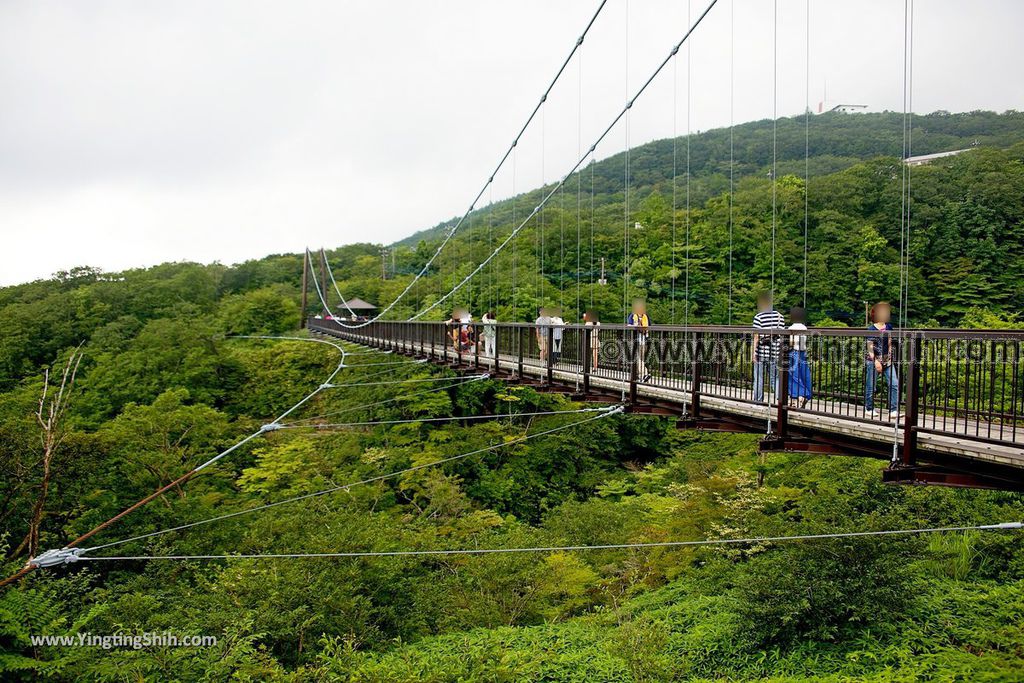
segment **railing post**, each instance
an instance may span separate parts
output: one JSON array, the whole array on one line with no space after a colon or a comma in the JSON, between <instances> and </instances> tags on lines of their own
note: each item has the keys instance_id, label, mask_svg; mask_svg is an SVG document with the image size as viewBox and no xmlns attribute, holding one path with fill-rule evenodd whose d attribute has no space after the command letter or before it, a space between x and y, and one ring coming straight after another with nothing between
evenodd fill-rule
<instances>
[{"instance_id":1,"label":"railing post","mask_svg":"<svg viewBox=\"0 0 1024 683\"><path fill-rule=\"evenodd\" d=\"M626 349L627 348L631 349L631 359L629 373L629 386L628 399L631 406L637 405L637 390L638 376L640 360L639 355L640 351L639 336L633 328L626 327L625 332L628 338Z\"/></svg>"},{"instance_id":2,"label":"railing post","mask_svg":"<svg viewBox=\"0 0 1024 683\"><path fill-rule=\"evenodd\" d=\"M552 383L554 350L553 344L554 334L554 325L550 325L547 327L546 334L547 339L546 342L547 347L546 370L545 383L549 385Z\"/></svg>"},{"instance_id":3,"label":"railing post","mask_svg":"<svg viewBox=\"0 0 1024 683\"><path fill-rule=\"evenodd\" d=\"M584 397L588 395L590 390L590 375L592 368L592 336L594 329L594 325L590 325L583 328L583 377L582 384Z\"/></svg>"},{"instance_id":4,"label":"railing post","mask_svg":"<svg viewBox=\"0 0 1024 683\"><path fill-rule=\"evenodd\" d=\"M496 378L500 373L500 341L501 337L500 330L500 326L496 323L494 323L494 345L493 362L492 375Z\"/></svg>"},{"instance_id":5,"label":"railing post","mask_svg":"<svg viewBox=\"0 0 1024 683\"><path fill-rule=\"evenodd\" d=\"M908 351L906 379L906 406L904 414L903 437L903 444L900 463L905 466L913 466L916 462L917 438L917 427L920 405L920 359L922 347L922 342L920 334L914 334L910 341Z\"/></svg>"},{"instance_id":6,"label":"railing post","mask_svg":"<svg viewBox=\"0 0 1024 683\"><path fill-rule=\"evenodd\" d=\"M451 332L450 325L444 322L443 335L444 339L443 344L443 362L448 365L448 345L451 340Z\"/></svg>"},{"instance_id":7,"label":"railing post","mask_svg":"<svg viewBox=\"0 0 1024 683\"><path fill-rule=\"evenodd\" d=\"M479 324L474 326L473 342L474 344L474 367L476 370L480 370L480 347L482 342L480 333L483 326Z\"/></svg>"},{"instance_id":8,"label":"railing post","mask_svg":"<svg viewBox=\"0 0 1024 683\"><path fill-rule=\"evenodd\" d=\"M692 355L691 384L691 391L690 414L692 418L698 418L700 415L700 404L702 379L701 362L701 350L703 346L703 333L697 332L694 338L694 343L691 351Z\"/></svg>"},{"instance_id":9,"label":"railing post","mask_svg":"<svg viewBox=\"0 0 1024 683\"><path fill-rule=\"evenodd\" d=\"M788 431L789 397L788 389L790 368L789 357L789 337L784 336L779 345L779 357L776 363L777 368L776 372L778 385L778 389L776 393L777 407L777 436L781 439L785 439Z\"/></svg>"},{"instance_id":10,"label":"railing post","mask_svg":"<svg viewBox=\"0 0 1024 683\"><path fill-rule=\"evenodd\" d=\"M517 379L522 381L523 377L524 361L524 354L523 333L530 333L530 329L526 327L516 327L517 351Z\"/></svg>"}]
</instances>

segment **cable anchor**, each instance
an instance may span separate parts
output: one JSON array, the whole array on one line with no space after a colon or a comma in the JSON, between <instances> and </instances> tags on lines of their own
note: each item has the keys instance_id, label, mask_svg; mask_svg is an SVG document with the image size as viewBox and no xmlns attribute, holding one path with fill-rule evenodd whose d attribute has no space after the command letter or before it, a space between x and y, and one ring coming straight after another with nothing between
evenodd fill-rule
<instances>
[{"instance_id":1,"label":"cable anchor","mask_svg":"<svg viewBox=\"0 0 1024 683\"><path fill-rule=\"evenodd\" d=\"M37 568L47 568L77 562L82 551L82 548L62 548L48 550L33 558L28 561L28 565Z\"/></svg>"}]
</instances>

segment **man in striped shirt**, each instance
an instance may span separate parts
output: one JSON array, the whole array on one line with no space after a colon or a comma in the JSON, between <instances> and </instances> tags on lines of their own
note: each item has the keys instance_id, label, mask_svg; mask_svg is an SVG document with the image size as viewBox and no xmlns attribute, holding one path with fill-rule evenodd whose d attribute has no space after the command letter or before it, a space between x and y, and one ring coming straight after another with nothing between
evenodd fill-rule
<instances>
[{"instance_id":1,"label":"man in striped shirt","mask_svg":"<svg viewBox=\"0 0 1024 683\"><path fill-rule=\"evenodd\" d=\"M778 362L782 339L780 335L765 335L755 332L753 336L752 354L753 368L753 400L757 403L764 402L764 385L766 374L775 394L778 390ZM783 315L774 309L771 293L761 293L758 297L758 312L753 319L754 330L785 329L785 320Z\"/></svg>"}]
</instances>

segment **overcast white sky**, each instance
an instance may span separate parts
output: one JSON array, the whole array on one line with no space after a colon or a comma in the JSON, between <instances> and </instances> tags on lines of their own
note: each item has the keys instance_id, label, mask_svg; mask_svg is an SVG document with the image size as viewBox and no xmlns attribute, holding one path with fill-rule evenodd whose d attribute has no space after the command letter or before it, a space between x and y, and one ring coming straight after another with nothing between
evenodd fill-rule
<instances>
[{"instance_id":1,"label":"overcast white sky","mask_svg":"<svg viewBox=\"0 0 1024 683\"><path fill-rule=\"evenodd\" d=\"M26 281L80 264L115 269L179 260L235 262L272 253L363 241L390 242L464 211L598 4L598 0L477 0L353 2L153 1L38 2L3 0L0 11L0 285ZM563 174L575 160L579 135L584 149L624 103L627 89L638 86L686 29L687 0L627 0L613 0L609 0L582 50L517 153L515 187L521 191ZM1023 54L1020 40L1024 3L1014 0L917 0L915 20L914 111L1024 108ZM902 109L903 3L898 0L810 0L810 100L817 103L827 82L828 100L868 104L872 110ZM772 1L720 0L692 39L689 128L695 131L729 124L730 17L735 9L735 120L739 122L772 115ZM629 133L632 144L686 132L686 49L632 110ZM779 0L778 114L800 113L805 102L805 0ZM622 150L626 132L620 128L598 152L599 158ZM496 179L495 200L512 192L511 172ZM707 0L690 0L694 19Z\"/></svg>"}]
</instances>

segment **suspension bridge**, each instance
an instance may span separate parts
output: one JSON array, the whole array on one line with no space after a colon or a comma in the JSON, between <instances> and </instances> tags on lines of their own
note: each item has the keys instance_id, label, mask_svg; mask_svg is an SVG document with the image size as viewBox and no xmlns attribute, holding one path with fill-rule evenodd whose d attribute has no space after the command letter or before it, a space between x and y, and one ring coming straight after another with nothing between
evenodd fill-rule
<instances>
[{"instance_id":1,"label":"suspension bridge","mask_svg":"<svg viewBox=\"0 0 1024 683\"><path fill-rule=\"evenodd\" d=\"M319 278L309 249L304 254L301 309L306 313L310 283L324 313L302 321L313 336L299 339L332 345L343 357L327 379L290 408L243 439L64 545L31 558L22 570L0 582L4 586L35 570L85 561L345 557L515 552L786 541L866 535L931 533L964 529L1020 529L1018 522L978 526L870 531L763 539L694 540L600 546L232 555L119 555L95 554L110 548L247 515L439 465L586 424L622 412L673 417L681 428L763 434L761 450L856 455L887 459L885 481L1024 491L1024 367L1020 354L1024 331L917 329L908 324L911 221L910 165L901 163L900 180L898 319L893 330L820 329L803 332L815 392L807 401L794 402L788 394L790 330L737 327L733 322L733 188L732 100L728 168L729 308L727 325L691 325L690 50L690 39L721 0L712 0L699 12L687 11L686 28L649 75L632 91L627 76L625 102L587 146L582 139L582 93L578 93L576 161L540 194L540 200L521 215L513 208L513 227L503 239L487 233L488 254L474 260L468 273L404 320L390 317L437 262L464 224L471 224L485 196L490 207L496 176L511 164L514 194L517 151L527 130L541 120L551 95L575 59L582 74L582 45L609 0L601 1L525 121L461 217L447 229L432 254L398 294L370 318L363 318L348 304L321 249ZM233 512L91 546L82 543L173 488L179 486L250 441L282 429L333 426L314 417L295 424L283 422L325 390L368 384L333 382L346 366L346 349L337 340L453 368L463 377L375 382L407 386L408 381L438 382L433 391L488 377L558 392L599 406L563 411L582 415L574 422L436 461ZM442 306L453 307L473 283L490 277L492 293L496 258L507 249L512 252L511 310L519 310L517 239L526 226L538 223L537 240L544 246L544 207L576 186L576 310L582 310L582 169L621 124L624 136L621 290L624 315L631 297L630 112L668 65L676 72L681 55L686 58L686 142L681 161L677 143L677 92L674 84L672 120L671 325L657 326L490 323L494 349L460 336L468 321L432 322L424 319ZM864 351L870 337L884 336L900 384L890 412L870 411ZM776 294L777 243L778 0L773 5L770 291ZM912 156L913 0L904 0L902 160ZM762 395L754 389L754 351L758 334L778 344L778 383ZM806 2L805 145L804 182L808 178L810 2ZM803 304L807 304L809 216L805 182L803 229ZM538 254L538 287L542 298L549 287L542 247ZM337 319L332 313L328 281L350 319ZM677 273L685 302L677 319ZM556 297L564 297L564 273L559 273ZM594 237L591 219L590 272L594 270ZM734 2L729 0L729 22L733 24ZM683 193L677 193L678 176L683 175ZM730 101L734 97L730 56ZM736 42L730 27L730 55Z\"/></svg>"},{"instance_id":2,"label":"suspension bridge","mask_svg":"<svg viewBox=\"0 0 1024 683\"><path fill-rule=\"evenodd\" d=\"M452 225L422 269L393 301L370 319L333 318L326 284L328 273L336 295L345 302L323 250L319 253L321 278L315 278L313 256L307 249L303 281L311 280L325 315L307 320L310 331L459 368L486 369L492 376L551 390L564 391L584 400L622 400L631 412L675 415L681 427L762 433L762 450L864 455L888 459L885 481L1024 490L1024 450L1020 347L1024 332L915 329L908 324L912 195L909 163L900 168L899 269L895 329L882 335L891 347L897 397L887 412L874 413L868 383L872 369L865 366L866 346L877 330L814 329L801 340L811 364L813 398L791 401L788 392L790 332L733 326L733 200L735 153L730 137L728 165L729 325L691 325L690 110L691 37L720 2L713 0L695 14L687 3L687 29L640 86L628 93L623 106L588 148L579 141L576 161L492 250L446 292L441 292L405 321L389 320L388 315L428 271L491 188L498 172L514 156L525 132L542 109L573 58L581 60L580 47L606 3L602 2L537 104L462 217ZM480 343L464 349L451 323L425 322L431 312L470 297L473 279L493 278L494 260L506 249L512 249L511 310L516 311L517 235L532 222L537 224L538 291L545 297L544 208L576 178L577 213L582 212L582 168L618 125L624 129L623 217L621 282L623 319L629 311L631 234L629 114L653 81L671 64L674 90L678 62L685 57L685 149L677 149L676 123L679 95L673 91L671 324L640 330L626 326L492 324L496 348L483 354ZM913 57L914 2L906 0L903 7L903 128L900 159L912 157ZM755 335L769 336L780 347L777 390L758 397L753 385ZM772 126L770 292L776 293L778 208L777 136ZM809 175L811 5L805 7L806 63L805 82L804 181ZM773 3L772 120L778 122L778 1ZM807 306L809 208L805 183L803 202L803 306ZM576 311L580 311L581 252L586 239L576 222ZM734 2L729 1L730 75L733 71ZM676 317L677 271L681 277L682 313ZM557 296L562 299L565 274L559 272ZM682 246L683 263L676 263L677 246ZM593 262L593 223L591 219L590 258ZM675 192L682 174L682 202ZM557 337L562 350L551 354Z\"/></svg>"}]
</instances>

